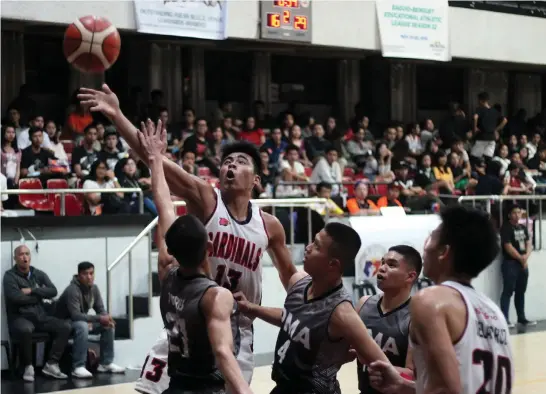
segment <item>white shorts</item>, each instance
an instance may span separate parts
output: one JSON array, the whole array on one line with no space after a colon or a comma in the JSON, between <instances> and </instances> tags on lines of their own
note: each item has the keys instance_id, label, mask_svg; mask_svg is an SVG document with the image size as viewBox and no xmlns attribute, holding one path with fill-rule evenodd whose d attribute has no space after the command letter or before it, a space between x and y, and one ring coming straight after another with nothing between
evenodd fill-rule
<instances>
[{"instance_id":1,"label":"white shorts","mask_svg":"<svg viewBox=\"0 0 546 394\"><path fill-rule=\"evenodd\" d=\"M163 330L160 336L146 357L145 364L142 369L141 376L137 381L135 386L135 390L144 394L161 394L168 389L170 379L167 372L168 348L168 339L166 330ZM237 356L237 360L244 376L245 380L250 384L252 378L254 365L253 348L253 331L252 327L240 328L241 336L241 340L239 352Z\"/></svg>"},{"instance_id":2,"label":"white shorts","mask_svg":"<svg viewBox=\"0 0 546 394\"><path fill-rule=\"evenodd\" d=\"M494 156L496 143L495 141L491 141L477 140L472 148L471 152L471 156L478 158L482 158L484 156L491 158Z\"/></svg>"}]
</instances>

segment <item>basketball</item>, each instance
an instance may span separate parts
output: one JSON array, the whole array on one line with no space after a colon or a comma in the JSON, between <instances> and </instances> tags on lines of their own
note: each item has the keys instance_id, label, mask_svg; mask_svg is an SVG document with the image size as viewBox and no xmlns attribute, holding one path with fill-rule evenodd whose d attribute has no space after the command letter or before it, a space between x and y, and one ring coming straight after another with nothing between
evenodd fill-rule
<instances>
[{"instance_id":1,"label":"basketball","mask_svg":"<svg viewBox=\"0 0 546 394\"><path fill-rule=\"evenodd\" d=\"M116 61L120 53L121 41L118 30L105 18L93 16L83 16L69 25L65 32L63 44L63 50L67 61L80 71L87 73L100 73L110 68Z\"/></svg>"}]
</instances>

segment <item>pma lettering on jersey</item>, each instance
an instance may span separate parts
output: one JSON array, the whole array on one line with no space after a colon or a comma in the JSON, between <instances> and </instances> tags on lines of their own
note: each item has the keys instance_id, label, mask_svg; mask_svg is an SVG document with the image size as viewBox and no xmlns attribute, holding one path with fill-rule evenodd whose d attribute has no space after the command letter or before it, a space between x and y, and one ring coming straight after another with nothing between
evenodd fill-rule
<instances>
[{"instance_id":1,"label":"pma lettering on jersey","mask_svg":"<svg viewBox=\"0 0 546 394\"><path fill-rule=\"evenodd\" d=\"M262 256L262 249L257 247L256 244L244 238L233 236L235 235L224 232L216 232L218 233L209 232L209 238L212 243L213 241L213 250L209 253L209 257L223 258L224 259L251 270L255 272L258 267Z\"/></svg>"},{"instance_id":2,"label":"pma lettering on jersey","mask_svg":"<svg viewBox=\"0 0 546 394\"><path fill-rule=\"evenodd\" d=\"M478 336L487 340L493 339L496 342L501 345L508 345L507 339L508 335L507 330L489 325L482 322L477 322L477 334Z\"/></svg>"},{"instance_id":3,"label":"pma lettering on jersey","mask_svg":"<svg viewBox=\"0 0 546 394\"><path fill-rule=\"evenodd\" d=\"M369 334L374 340L384 353L390 353L397 356L400 355L399 351L394 338L387 336L384 337L383 333L378 332L375 338L371 329L368 329Z\"/></svg>"},{"instance_id":4,"label":"pma lettering on jersey","mask_svg":"<svg viewBox=\"0 0 546 394\"><path fill-rule=\"evenodd\" d=\"M293 315L284 308L282 311L282 328L288 335L293 342L298 342L302 344L307 350L310 350L310 331L308 327L302 326L300 328L300 322L298 319L294 319Z\"/></svg>"}]
</instances>

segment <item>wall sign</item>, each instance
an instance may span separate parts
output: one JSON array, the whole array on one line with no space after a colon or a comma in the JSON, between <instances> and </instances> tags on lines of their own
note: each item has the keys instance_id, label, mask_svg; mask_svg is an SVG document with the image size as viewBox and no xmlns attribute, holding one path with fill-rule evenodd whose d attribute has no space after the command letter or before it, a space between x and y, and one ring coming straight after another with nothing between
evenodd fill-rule
<instances>
[{"instance_id":1,"label":"wall sign","mask_svg":"<svg viewBox=\"0 0 546 394\"><path fill-rule=\"evenodd\" d=\"M311 43L311 0L266 0L260 1L261 11L261 38L282 41L290 41Z\"/></svg>"},{"instance_id":2,"label":"wall sign","mask_svg":"<svg viewBox=\"0 0 546 394\"><path fill-rule=\"evenodd\" d=\"M222 40L226 38L225 32L226 22L226 13L227 1L223 0L134 0L137 26L137 32L145 33L215 40Z\"/></svg>"}]
</instances>

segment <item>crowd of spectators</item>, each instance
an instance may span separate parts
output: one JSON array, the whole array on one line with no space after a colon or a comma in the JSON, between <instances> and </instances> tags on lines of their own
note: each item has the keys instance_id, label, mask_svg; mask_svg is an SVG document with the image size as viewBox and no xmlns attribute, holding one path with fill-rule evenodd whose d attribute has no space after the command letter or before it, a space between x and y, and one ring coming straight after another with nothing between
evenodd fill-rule
<instances>
[{"instance_id":1,"label":"crowd of spectators","mask_svg":"<svg viewBox=\"0 0 546 394\"><path fill-rule=\"evenodd\" d=\"M134 102L124 105L125 114L137 125L142 118L161 119L167 128L170 157L187 171L217 183L222 145L234 140L246 140L259 146L262 160L261 183L255 190L255 198L289 198L319 195L328 199L328 204L315 208L321 214L377 215L381 207L399 206L408 211L431 211L461 195L532 194L546 174L546 147L542 142L546 128L546 110L528 120L524 110L520 110L511 118L504 117L501 107L490 105L487 92L478 96L479 106L467 115L458 103L451 103L445 117L436 126L432 119L406 124L395 122L385 125L376 124L356 106L354 119L344 123L330 115L323 124L311 115L285 111L275 116L266 113L264 103L257 100L245 120L234 116L231 103L222 103L211 119L199 118L192 108L184 109L182 123L170 122L170 109L163 106L163 92L152 91L149 103ZM65 178L69 187L89 189L127 188L140 187L144 192L145 211L157 215L149 190L150 174L146 165L135 156L113 126L80 106L74 97L73 105L69 109L63 126L46 119L40 110L29 104L30 97L19 97L11 104L2 124L2 172L9 188L16 188L22 178L38 178L44 183L51 178ZM82 199L87 212L93 215L138 212L137 193L86 193ZM18 203L17 196L2 203L13 209Z\"/></svg>"}]
</instances>

